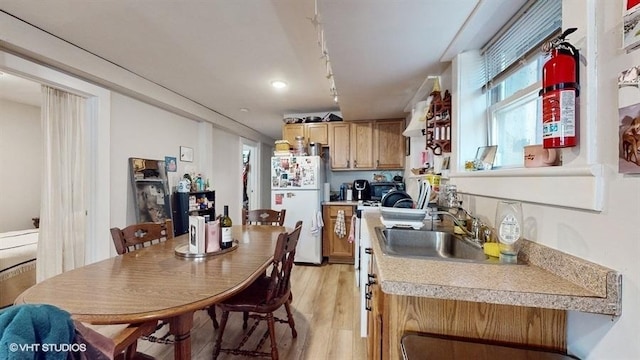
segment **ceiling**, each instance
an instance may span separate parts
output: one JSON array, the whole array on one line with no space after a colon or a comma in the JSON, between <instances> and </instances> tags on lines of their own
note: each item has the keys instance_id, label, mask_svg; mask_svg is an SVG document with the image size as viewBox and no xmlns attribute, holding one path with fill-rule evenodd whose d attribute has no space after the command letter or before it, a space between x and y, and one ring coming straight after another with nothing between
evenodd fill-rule
<instances>
[{"instance_id":1,"label":"ceiling","mask_svg":"<svg viewBox=\"0 0 640 360\"><path fill-rule=\"evenodd\" d=\"M140 76L275 139L280 138L282 121L285 114L296 114L341 111L345 120L406 117L417 92L427 77L441 74L456 53L480 48L527 0L317 0L318 28L312 20L316 12L315 0L259 0L249 1L227 0L117 0L87 1L67 0L45 1L0 0L0 10L24 21ZM331 93L326 62L319 45L324 39L338 96L337 105ZM276 78L289 83L286 89L277 91L269 85ZM319 36L319 28L324 29L324 37ZM1 85L0 98L7 87Z\"/></svg>"}]
</instances>

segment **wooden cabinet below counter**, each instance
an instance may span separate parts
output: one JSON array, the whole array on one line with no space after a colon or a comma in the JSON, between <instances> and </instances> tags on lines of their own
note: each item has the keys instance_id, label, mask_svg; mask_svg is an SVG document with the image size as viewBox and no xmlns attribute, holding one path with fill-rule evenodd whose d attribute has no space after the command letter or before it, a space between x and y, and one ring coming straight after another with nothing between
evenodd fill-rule
<instances>
[{"instance_id":1,"label":"wooden cabinet below counter","mask_svg":"<svg viewBox=\"0 0 640 360\"><path fill-rule=\"evenodd\" d=\"M375 259L373 255L369 271L369 282L368 286L370 293L367 303L368 307L368 359L389 359L402 360L401 347L402 336L408 332L427 333L476 339L480 342L509 344L546 349L566 353L566 311L558 310L450 300L435 299L426 297L392 295L382 292Z\"/></svg>"},{"instance_id":2,"label":"wooden cabinet below counter","mask_svg":"<svg viewBox=\"0 0 640 360\"><path fill-rule=\"evenodd\" d=\"M327 257L329 263L341 263L354 264L354 243L348 241L349 232L352 221L352 217L355 211L354 206L336 205L323 205L323 219L324 223L323 236L323 257ZM345 237L340 237L336 234L335 229L339 211L344 211L345 233Z\"/></svg>"}]
</instances>

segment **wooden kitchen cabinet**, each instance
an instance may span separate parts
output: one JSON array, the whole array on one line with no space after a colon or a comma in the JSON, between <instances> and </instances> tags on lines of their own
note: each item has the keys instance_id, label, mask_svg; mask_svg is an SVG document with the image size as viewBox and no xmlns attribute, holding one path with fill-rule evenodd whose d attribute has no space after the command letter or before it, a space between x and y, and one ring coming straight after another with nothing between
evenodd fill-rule
<instances>
[{"instance_id":1,"label":"wooden kitchen cabinet","mask_svg":"<svg viewBox=\"0 0 640 360\"><path fill-rule=\"evenodd\" d=\"M375 168L374 155L373 149L374 145L374 123L369 121L364 122L354 122L351 124L350 141L351 157L352 169L356 169L358 170Z\"/></svg>"},{"instance_id":2,"label":"wooden kitchen cabinet","mask_svg":"<svg viewBox=\"0 0 640 360\"><path fill-rule=\"evenodd\" d=\"M355 250L354 243L348 241L349 232L353 215L355 210L353 206L337 205L325 205L323 208L323 217L325 224L325 228L323 231L323 257L328 257L328 263L339 263L354 264L354 252ZM337 220L338 211L344 211L345 219L345 227L346 235L341 238L334 231Z\"/></svg>"},{"instance_id":3,"label":"wooden kitchen cabinet","mask_svg":"<svg viewBox=\"0 0 640 360\"><path fill-rule=\"evenodd\" d=\"M375 255L371 257L369 273L369 283L370 299L366 300L371 310L368 313L368 336L367 341L368 359L398 360L403 358L401 351L401 339L406 332L418 332L477 339L484 342L525 345L555 351L566 352L566 311L558 310L472 302L386 294L381 290L377 274Z\"/></svg>"},{"instance_id":4,"label":"wooden kitchen cabinet","mask_svg":"<svg viewBox=\"0 0 640 360\"><path fill-rule=\"evenodd\" d=\"M366 170L389 169L403 169L405 160L405 143L402 134L404 126L404 120L400 119L386 120L358 121L335 123L330 123L328 131L329 135L329 142L332 170Z\"/></svg>"},{"instance_id":5,"label":"wooden kitchen cabinet","mask_svg":"<svg viewBox=\"0 0 640 360\"><path fill-rule=\"evenodd\" d=\"M330 158L331 168L334 170L351 170L351 164L350 135L351 125L347 122L335 122L329 124L329 138Z\"/></svg>"},{"instance_id":6,"label":"wooden kitchen cabinet","mask_svg":"<svg viewBox=\"0 0 640 360\"><path fill-rule=\"evenodd\" d=\"M283 125L282 138L284 140L288 140L290 144L294 145L296 136L303 136L307 144L313 142L322 144L323 146L327 146L329 142L328 139L328 124L322 122L320 123L312 123L290 124Z\"/></svg>"},{"instance_id":7,"label":"wooden kitchen cabinet","mask_svg":"<svg viewBox=\"0 0 640 360\"><path fill-rule=\"evenodd\" d=\"M405 140L402 134L404 127L404 120L381 120L375 122L374 141L374 157L376 160L375 169L397 169L404 168L405 160L406 156L405 151Z\"/></svg>"}]
</instances>

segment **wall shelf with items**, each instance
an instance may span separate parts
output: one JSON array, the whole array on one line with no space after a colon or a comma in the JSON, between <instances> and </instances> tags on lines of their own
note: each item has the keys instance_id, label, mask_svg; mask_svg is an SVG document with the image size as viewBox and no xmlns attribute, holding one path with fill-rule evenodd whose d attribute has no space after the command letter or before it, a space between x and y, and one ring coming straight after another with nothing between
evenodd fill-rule
<instances>
[{"instance_id":1,"label":"wall shelf with items","mask_svg":"<svg viewBox=\"0 0 640 360\"><path fill-rule=\"evenodd\" d=\"M451 95L447 89L442 97L440 91L433 91L431 96L433 96L427 116L426 137L426 146L432 149L435 155L439 155L443 152L451 152Z\"/></svg>"},{"instance_id":2,"label":"wall shelf with items","mask_svg":"<svg viewBox=\"0 0 640 360\"><path fill-rule=\"evenodd\" d=\"M177 236L188 232L189 220L189 215L200 216L209 215L212 221L215 217L215 191L199 191L197 192L175 192L174 195L173 217L174 225L174 235Z\"/></svg>"}]
</instances>

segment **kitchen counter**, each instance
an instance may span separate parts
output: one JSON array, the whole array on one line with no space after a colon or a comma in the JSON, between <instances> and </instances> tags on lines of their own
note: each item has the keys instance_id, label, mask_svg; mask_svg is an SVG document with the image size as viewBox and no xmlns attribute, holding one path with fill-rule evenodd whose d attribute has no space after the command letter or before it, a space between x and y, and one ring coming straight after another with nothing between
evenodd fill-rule
<instances>
[{"instance_id":1,"label":"kitchen counter","mask_svg":"<svg viewBox=\"0 0 640 360\"><path fill-rule=\"evenodd\" d=\"M338 200L334 201L322 202L322 205L333 206L356 206L358 205L358 201L341 201Z\"/></svg>"},{"instance_id":2,"label":"kitchen counter","mask_svg":"<svg viewBox=\"0 0 640 360\"><path fill-rule=\"evenodd\" d=\"M379 212L375 211L362 214L366 221L378 270L378 280L384 293L395 295L401 295L465 301L577 311L611 315L621 315L621 274L613 270L542 245L534 242L525 240L519 256L528 265L507 265L485 264L409 258L384 255L376 237L375 226L382 226Z\"/></svg>"}]
</instances>

